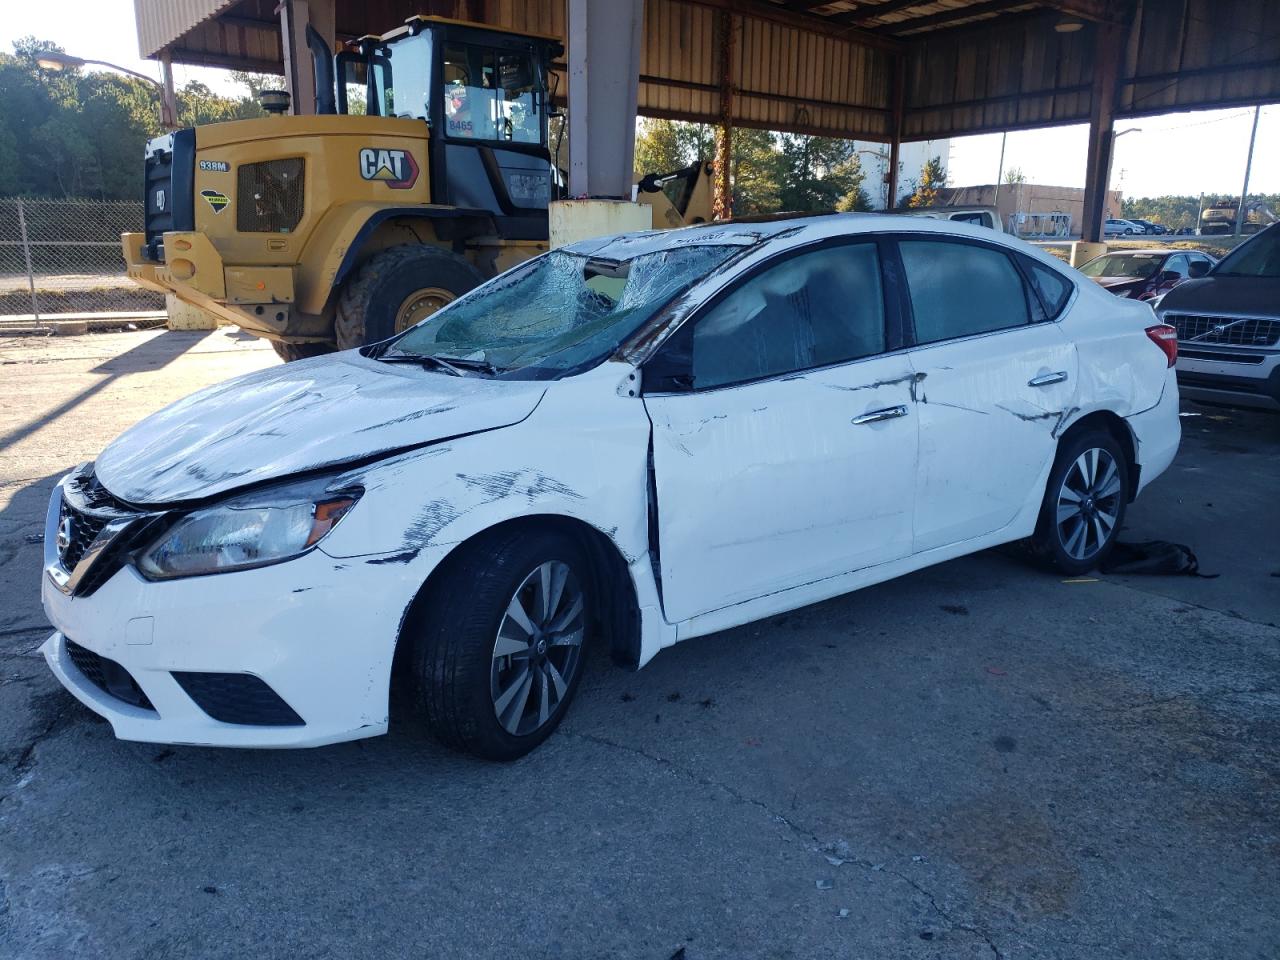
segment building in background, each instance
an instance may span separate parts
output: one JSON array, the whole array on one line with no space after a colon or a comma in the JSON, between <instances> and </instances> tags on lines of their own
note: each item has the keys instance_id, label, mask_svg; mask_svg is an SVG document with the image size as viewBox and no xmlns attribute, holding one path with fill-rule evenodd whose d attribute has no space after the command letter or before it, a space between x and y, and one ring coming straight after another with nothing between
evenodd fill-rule
<instances>
[{"instance_id":1,"label":"building in background","mask_svg":"<svg viewBox=\"0 0 1280 960\"><path fill-rule=\"evenodd\" d=\"M939 191L937 204L945 206L978 206L997 207L1004 230L1019 236L1032 237L1079 237L1084 213L1084 188L1021 183L1017 184L993 184L944 188ZM1104 217L1120 217L1122 194L1117 189L1106 193Z\"/></svg>"}]
</instances>

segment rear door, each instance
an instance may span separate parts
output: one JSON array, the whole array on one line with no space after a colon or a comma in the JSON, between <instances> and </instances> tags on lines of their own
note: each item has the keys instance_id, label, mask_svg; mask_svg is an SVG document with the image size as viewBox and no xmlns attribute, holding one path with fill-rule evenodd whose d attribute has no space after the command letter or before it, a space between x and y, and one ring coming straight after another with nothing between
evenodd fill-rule
<instances>
[{"instance_id":1,"label":"rear door","mask_svg":"<svg viewBox=\"0 0 1280 960\"><path fill-rule=\"evenodd\" d=\"M912 547L916 553L994 533L1009 524L1031 496L1038 496L1037 482L1056 452L1058 427L1070 414L1076 392L1077 361L1075 348L1048 314L1033 284L1037 282L1003 247L964 240L923 236L901 239L898 246L902 260L914 346L909 352L917 383L920 448ZM1070 294L1070 285L1060 275L1027 259L1027 269L1044 271L1038 282L1055 289L1052 305L1060 312Z\"/></svg>"},{"instance_id":2,"label":"rear door","mask_svg":"<svg viewBox=\"0 0 1280 960\"><path fill-rule=\"evenodd\" d=\"M911 550L913 486L917 443L910 360L887 331L879 248L875 242L857 242L806 250L766 264L715 298L680 328L644 367L645 403L652 423L657 525L663 605L672 622L907 555Z\"/></svg>"}]
</instances>

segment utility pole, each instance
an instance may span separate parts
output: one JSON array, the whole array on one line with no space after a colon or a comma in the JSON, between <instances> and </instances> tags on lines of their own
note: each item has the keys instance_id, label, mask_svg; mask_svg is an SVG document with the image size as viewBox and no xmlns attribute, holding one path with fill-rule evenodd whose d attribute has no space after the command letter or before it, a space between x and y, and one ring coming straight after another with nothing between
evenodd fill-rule
<instances>
[{"instance_id":1,"label":"utility pole","mask_svg":"<svg viewBox=\"0 0 1280 960\"><path fill-rule=\"evenodd\" d=\"M1237 209L1235 228L1235 233L1238 237L1242 232L1245 206L1251 171L1252 161L1260 112L1260 105L1255 107L1255 112L1250 140L1241 196Z\"/></svg>"},{"instance_id":2,"label":"utility pole","mask_svg":"<svg viewBox=\"0 0 1280 960\"><path fill-rule=\"evenodd\" d=\"M993 204L998 210L1000 189L1003 175L1003 162L1004 162L1007 132L1002 132L1002 138L999 165L994 195Z\"/></svg>"}]
</instances>

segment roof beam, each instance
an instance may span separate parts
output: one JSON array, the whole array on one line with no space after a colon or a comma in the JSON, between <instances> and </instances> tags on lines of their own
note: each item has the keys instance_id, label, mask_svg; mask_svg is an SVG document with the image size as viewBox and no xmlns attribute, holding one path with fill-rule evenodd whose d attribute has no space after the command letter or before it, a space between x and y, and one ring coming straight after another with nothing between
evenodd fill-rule
<instances>
[{"instance_id":1,"label":"roof beam","mask_svg":"<svg viewBox=\"0 0 1280 960\"><path fill-rule=\"evenodd\" d=\"M1078 17L1085 20L1102 23L1118 23L1122 18L1120 11L1116 10L1117 4L1108 4L1100 0L1040 0L1042 5L1063 14Z\"/></svg>"},{"instance_id":2,"label":"roof beam","mask_svg":"<svg viewBox=\"0 0 1280 960\"><path fill-rule=\"evenodd\" d=\"M832 15L827 18L834 23L846 24L856 26L864 24L879 17L927 4L932 0L886 0L875 4L860 4L856 9L838 14Z\"/></svg>"},{"instance_id":3,"label":"roof beam","mask_svg":"<svg viewBox=\"0 0 1280 960\"><path fill-rule=\"evenodd\" d=\"M902 53L907 46L901 41L887 35L859 29L853 26L835 22L834 18L798 12L763 0L680 0L684 2L711 8L807 31L831 38L840 39L889 52Z\"/></svg>"},{"instance_id":4,"label":"roof beam","mask_svg":"<svg viewBox=\"0 0 1280 960\"><path fill-rule=\"evenodd\" d=\"M960 20L967 20L989 14L998 14L1017 7L1026 7L1033 0L986 0L988 1L947 10L933 14L901 21L885 25L882 29L892 35L948 24Z\"/></svg>"}]
</instances>

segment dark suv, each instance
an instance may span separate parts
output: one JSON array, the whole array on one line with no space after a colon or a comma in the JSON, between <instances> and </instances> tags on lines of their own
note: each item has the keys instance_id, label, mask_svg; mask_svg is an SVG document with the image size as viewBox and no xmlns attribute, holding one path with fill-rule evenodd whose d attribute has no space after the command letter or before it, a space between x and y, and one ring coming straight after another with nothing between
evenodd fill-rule
<instances>
[{"instance_id":1,"label":"dark suv","mask_svg":"<svg viewBox=\"0 0 1280 960\"><path fill-rule=\"evenodd\" d=\"M1169 291L1159 302L1156 312L1163 322L1175 325L1178 335L1177 377L1183 397L1280 410L1280 224L1274 224L1233 250L1203 278L1188 280Z\"/></svg>"}]
</instances>

